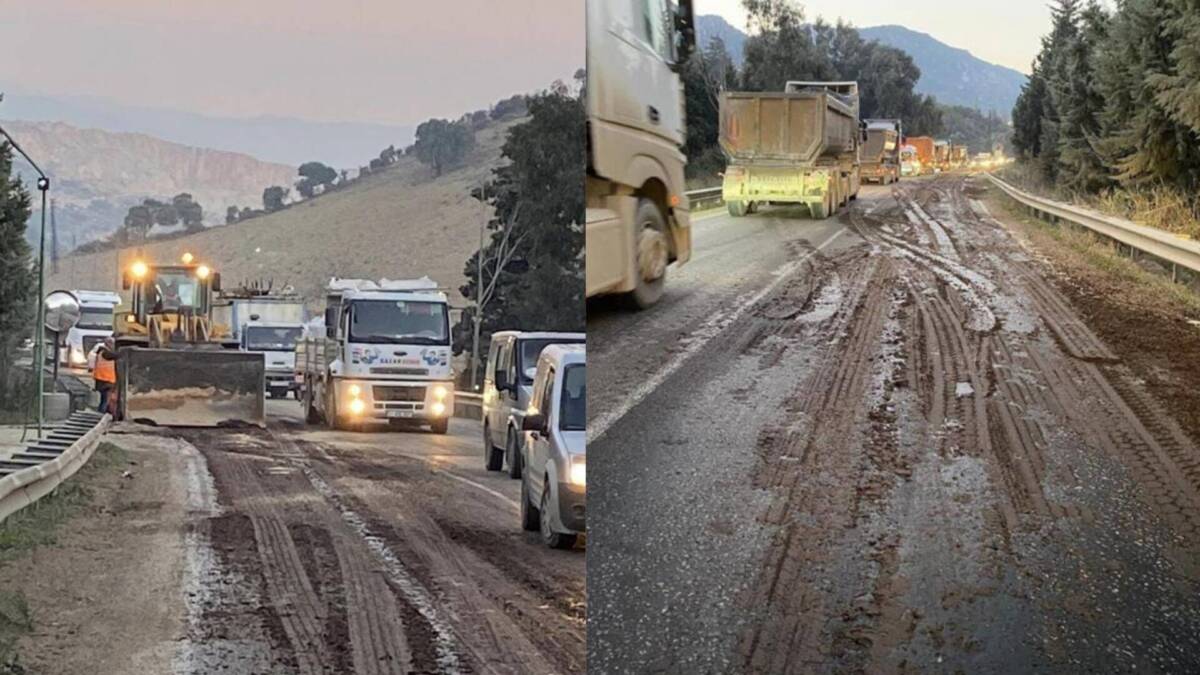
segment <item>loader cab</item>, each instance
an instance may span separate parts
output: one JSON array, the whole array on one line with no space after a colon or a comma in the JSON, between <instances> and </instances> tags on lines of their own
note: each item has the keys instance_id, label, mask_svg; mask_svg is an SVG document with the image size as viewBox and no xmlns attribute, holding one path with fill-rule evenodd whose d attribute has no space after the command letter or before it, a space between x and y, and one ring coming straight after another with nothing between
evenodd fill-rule
<instances>
[{"instance_id":1,"label":"loader cab","mask_svg":"<svg viewBox=\"0 0 1200 675\"><path fill-rule=\"evenodd\" d=\"M131 309L137 323L146 325L150 315L179 314L207 317L211 309L212 293L220 290L220 275L213 272L205 265L151 265L135 262L123 276L123 288L131 291Z\"/></svg>"}]
</instances>

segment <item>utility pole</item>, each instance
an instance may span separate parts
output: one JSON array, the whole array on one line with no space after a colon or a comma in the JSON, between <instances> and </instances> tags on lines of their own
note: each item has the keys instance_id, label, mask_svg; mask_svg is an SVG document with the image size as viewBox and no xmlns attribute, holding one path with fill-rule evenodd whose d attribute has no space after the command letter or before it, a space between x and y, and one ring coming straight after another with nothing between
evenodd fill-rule
<instances>
[{"instance_id":1,"label":"utility pole","mask_svg":"<svg viewBox=\"0 0 1200 675\"><path fill-rule=\"evenodd\" d=\"M59 270L59 244L55 213L55 199L50 199L50 206L51 242L51 248L52 274L58 274Z\"/></svg>"},{"instance_id":2,"label":"utility pole","mask_svg":"<svg viewBox=\"0 0 1200 675\"><path fill-rule=\"evenodd\" d=\"M479 236L479 248L477 254L476 309L473 324L473 330L471 378L471 386L476 388L479 359L479 343L481 335L483 283L483 263L485 231L487 223L487 206L483 182L480 186L479 196L482 207L482 212Z\"/></svg>"}]
</instances>

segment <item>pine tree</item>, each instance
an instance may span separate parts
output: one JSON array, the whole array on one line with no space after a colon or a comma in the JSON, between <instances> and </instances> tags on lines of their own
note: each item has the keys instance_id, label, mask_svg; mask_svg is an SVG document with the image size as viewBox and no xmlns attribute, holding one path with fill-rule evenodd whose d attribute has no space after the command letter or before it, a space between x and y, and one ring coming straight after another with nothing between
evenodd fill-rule
<instances>
[{"instance_id":1,"label":"pine tree","mask_svg":"<svg viewBox=\"0 0 1200 675\"><path fill-rule=\"evenodd\" d=\"M1043 47L1039 59L1048 94L1042 98L1038 162L1041 173L1046 180L1053 182L1058 178L1060 150L1059 140L1064 131L1061 111L1058 104L1058 93L1069 88L1072 76L1068 54L1069 45L1076 39L1078 32L1077 22L1078 0L1057 0L1057 5L1052 7L1052 29L1050 34L1043 39Z\"/></svg>"},{"instance_id":2,"label":"pine tree","mask_svg":"<svg viewBox=\"0 0 1200 675\"><path fill-rule=\"evenodd\" d=\"M0 142L0 406L7 408L12 406L9 370L17 344L23 336L29 336L35 291L33 268L30 247L25 237L28 218L31 214L30 197L19 178L12 176L13 158L11 146L6 142Z\"/></svg>"},{"instance_id":3,"label":"pine tree","mask_svg":"<svg viewBox=\"0 0 1200 675\"><path fill-rule=\"evenodd\" d=\"M1061 56L1066 72L1066 80L1056 82L1052 95L1061 118L1058 139L1058 164L1057 173L1061 187L1077 192L1097 192L1109 184L1108 173L1096 149L1100 126L1098 118L1104 104L1103 98L1098 90L1093 65L1093 56L1098 45L1103 43L1107 35L1108 16L1094 0L1079 16L1079 27L1062 47Z\"/></svg>"}]
</instances>

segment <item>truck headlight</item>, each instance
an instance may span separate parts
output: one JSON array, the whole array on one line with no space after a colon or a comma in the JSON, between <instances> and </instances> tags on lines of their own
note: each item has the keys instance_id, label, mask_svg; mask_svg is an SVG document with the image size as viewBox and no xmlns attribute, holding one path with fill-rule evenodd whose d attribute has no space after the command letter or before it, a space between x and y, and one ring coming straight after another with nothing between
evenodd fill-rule
<instances>
[{"instance_id":1,"label":"truck headlight","mask_svg":"<svg viewBox=\"0 0 1200 675\"><path fill-rule=\"evenodd\" d=\"M85 355L83 354L82 350L73 347L70 351L70 362L77 365L85 363L86 359Z\"/></svg>"},{"instance_id":2,"label":"truck headlight","mask_svg":"<svg viewBox=\"0 0 1200 675\"><path fill-rule=\"evenodd\" d=\"M440 400L444 399L449 393L446 387L438 385L434 388L433 392L435 399Z\"/></svg>"},{"instance_id":3,"label":"truck headlight","mask_svg":"<svg viewBox=\"0 0 1200 675\"><path fill-rule=\"evenodd\" d=\"M436 416L442 416L445 412L446 407L443 403L439 401L432 404L431 409L432 413Z\"/></svg>"},{"instance_id":4,"label":"truck headlight","mask_svg":"<svg viewBox=\"0 0 1200 675\"><path fill-rule=\"evenodd\" d=\"M582 486L586 486L586 463L583 457L572 459L569 472L569 479L572 484Z\"/></svg>"},{"instance_id":5,"label":"truck headlight","mask_svg":"<svg viewBox=\"0 0 1200 675\"><path fill-rule=\"evenodd\" d=\"M356 415L362 414L365 408L365 405L361 399L355 398L349 402L348 407L351 414Z\"/></svg>"},{"instance_id":6,"label":"truck headlight","mask_svg":"<svg viewBox=\"0 0 1200 675\"><path fill-rule=\"evenodd\" d=\"M354 397L358 397L361 393L361 389L359 385L355 384L350 384L347 390L350 396Z\"/></svg>"}]
</instances>

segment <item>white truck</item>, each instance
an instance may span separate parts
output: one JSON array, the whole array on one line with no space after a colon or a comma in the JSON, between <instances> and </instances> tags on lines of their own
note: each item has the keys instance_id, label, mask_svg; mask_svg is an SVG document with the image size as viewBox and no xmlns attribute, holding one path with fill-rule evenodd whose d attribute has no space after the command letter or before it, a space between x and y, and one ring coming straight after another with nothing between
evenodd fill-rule
<instances>
[{"instance_id":1,"label":"white truck","mask_svg":"<svg viewBox=\"0 0 1200 675\"><path fill-rule=\"evenodd\" d=\"M78 298L81 310L79 321L61 339L59 350L60 363L65 366L80 368L86 367L89 354L94 347L113 334L114 309L122 303L119 293L109 291L74 290L70 292Z\"/></svg>"},{"instance_id":2,"label":"white truck","mask_svg":"<svg viewBox=\"0 0 1200 675\"><path fill-rule=\"evenodd\" d=\"M695 45L692 1L681 0L677 9L667 0L634 0L630 2L586 0L587 64L588 165L586 179L586 297L610 294L627 295L638 308L651 307L663 293L669 263L684 264L691 256L691 227L684 177L686 158L681 149L685 133L684 93L679 72Z\"/></svg>"},{"instance_id":3,"label":"white truck","mask_svg":"<svg viewBox=\"0 0 1200 675\"><path fill-rule=\"evenodd\" d=\"M361 428L371 421L398 424L425 423L436 433L445 434L454 408L454 396L448 299L430 278L407 280L332 279L328 287L324 320L307 323L295 354L296 373L301 380L301 402L308 424L323 422L335 429Z\"/></svg>"},{"instance_id":4,"label":"white truck","mask_svg":"<svg viewBox=\"0 0 1200 675\"><path fill-rule=\"evenodd\" d=\"M286 397L288 392L294 392L298 400L300 387L295 373L295 348L303 330L306 313L303 301L299 296L289 292L277 293L238 289L224 293L215 300L212 308L214 324L229 326L233 338L237 340L242 351L263 352L266 378L266 392L273 398Z\"/></svg>"}]
</instances>

